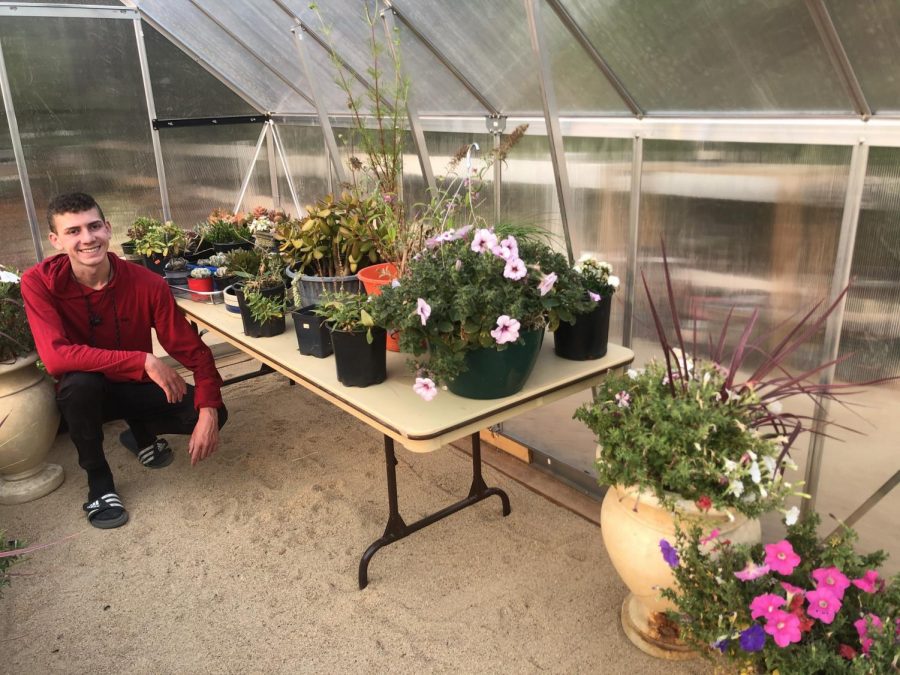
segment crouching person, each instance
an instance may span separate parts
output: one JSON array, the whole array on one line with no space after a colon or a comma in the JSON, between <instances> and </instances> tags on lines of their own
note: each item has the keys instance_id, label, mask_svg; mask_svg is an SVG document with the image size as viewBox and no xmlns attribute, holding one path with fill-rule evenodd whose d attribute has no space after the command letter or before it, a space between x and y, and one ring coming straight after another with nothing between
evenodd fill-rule
<instances>
[{"instance_id":1,"label":"crouching person","mask_svg":"<svg viewBox=\"0 0 900 675\"><path fill-rule=\"evenodd\" d=\"M123 418L130 428L119 437L146 468L163 468L172 462L173 454L162 434L190 434L188 447L192 465L216 452L220 430L228 418L220 393L222 382L211 352L179 311L164 278L107 252L112 230L95 199L82 192L55 197L48 207L49 239L54 248L64 253L45 260L22 275L21 286L26 312L39 356L58 382L57 401L78 454L79 464L87 472L88 496L83 508L91 525L102 529L115 528L127 523L128 514L118 493L103 448L103 423ZM165 351L193 373L195 385L191 386L173 369L152 354L151 327Z\"/></svg>"}]
</instances>

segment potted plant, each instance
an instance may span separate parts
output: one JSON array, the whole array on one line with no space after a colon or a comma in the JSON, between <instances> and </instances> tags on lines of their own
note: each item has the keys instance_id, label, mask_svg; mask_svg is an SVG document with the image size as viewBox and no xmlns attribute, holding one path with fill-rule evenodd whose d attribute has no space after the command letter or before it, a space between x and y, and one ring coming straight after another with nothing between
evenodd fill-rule
<instances>
[{"instance_id":1,"label":"potted plant","mask_svg":"<svg viewBox=\"0 0 900 675\"><path fill-rule=\"evenodd\" d=\"M328 327L326 318L315 313L319 305L312 305L296 309L291 312L294 324L299 350L302 355L310 355L319 358L323 358L332 354L331 332Z\"/></svg>"},{"instance_id":2,"label":"potted plant","mask_svg":"<svg viewBox=\"0 0 900 675\"><path fill-rule=\"evenodd\" d=\"M122 249L126 260L135 261L143 261L143 256L136 251L136 242L142 239L149 226L157 226L161 223L155 219L143 217L137 217L127 231L127 235L128 239L122 243Z\"/></svg>"},{"instance_id":3,"label":"potted plant","mask_svg":"<svg viewBox=\"0 0 900 675\"><path fill-rule=\"evenodd\" d=\"M214 254L214 249L211 243L205 240L202 227L184 232L185 242L183 256L188 262L197 264L200 260L208 257Z\"/></svg>"},{"instance_id":4,"label":"potted plant","mask_svg":"<svg viewBox=\"0 0 900 675\"><path fill-rule=\"evenodd\" d=\"M169 259L164 266L164 273L167 281L170 286L186 286L189 273L188 262L184 257L175 257Z\"/></svg>"},{"instance_id":5,"label":"potted plant","mask_svg":"<svg viewBox=\"0 0 900 675\"><path fill-rule=\"evenodd\" d=\"M0 265L0 398L2 413L0 429L0 504L15 504L34 500L51 492L63 482L64 474L61 466L46 463L45 459L58 431L59 418L54 387L50 379L37 366L38 358L24 309L18 275Z\"/></svg>"},{"instance_id":6,"label":"potted plant","mask_svg":"<svg viewBox=\"0 0 900 675\"><path fill-rule=\"evenodd\" d=\"M739 545L718 533L706 534L696 526L677 533L673 542L667 542L666 562L672 569L675 584L661 592L675 607L667 614L677 625L682 639L704 656L730 672L763 673L888 673L897 671L900 639L900 574L886 580L877 570L887 557L881 550L863 556L854 550L855 532L846 526L822 541L817 535L818 515L812 514L799 522L789 522L785 538L771 544Z\"/></svg>"},{"instance_id":7,"label":"potted plant","mask_svg":"<svg viewBox=\"0 0 900 675\"><path fill-rule=\"evenodd\" d=\"M187 283L189 290L198 292L190 294L191 300L198 302L207 302L210 296L205 294L210 294L214 291L212 273L210 270L204 267L198 267L190 271Z\"/></svg>"},{"instance_id":8,"label":"potted plant","mask_svg":"<svg viewBox=\"0 0 900 675\"><path fill-rule=\"evenodd\" d=\"M202 234L205 241L209 242L217 253L222 253L241 248L253 248L252 236L247 226L247 216L241 213L233 214L223 209L214 209L207 218L207 222L202 224L197 228Z\"/></svg>"},{"instance_id":9,"label":"potted plant","mask_svg":"<svg viewBox=\"0 0 900 675\"><path fill-rule=\"evenodd\" d=\"M164 275L165 265L171 257L180 254L184 249L185 240L183 231L171 221L163 223L146 218L147 226L140 238L135 240L135 251L143 256L145 266L160 275Z\"/></svg>"},{"instance_id":10,"label":"potted plant","mask_svg":"<svg viewBox=\"0 0 900 675\"><path fill-rule=\"evenodd\" d=\"M281 275L281 259L275 254L263 257L257 273L251 276L246 273L240 273L247 279L235 287L245 334L250 337L271 337L283 333L285 329L285 288Z\"/></svg>"},{"instance_id":11,"label":"potted plant","mask_svg":"<svg viewBox=\"0 0 900 675\"><path fill-rule=\"evenodd\" d=\"M612 298L619 285L619 279L612 274L612 267L609 263L599 261L587 252L579 260L573 268L579 274L588 296L593 303L593 307L586 313L576 314L573 321L561 321L554 335L554 349L557 356L572 360L585 360L601 358L606 355L607 350Z\"/></svg>"},{"instance_id":12,"label":"potted plant","mask_svg":"<svg viewBox=\"0 0 900 675\"><path fill-rule=\"evenodd\" d=\"M540 228L484 228L476 230L466 226L458 230L446 230L430 243L431 247L410 263L405 275L372 300L379 324L400 331L400 349L414 355L417 374L417 392L430 401L440 384L446 384L452 392L465 397L488 399L511 395L522 388L535 363L546 328L555 329L561 318L572 319L576 310L584 311L591 303L566 259L541 240Z\"/></svg>"},{"instance_id":13,"label":"potted plant","mask_svg":"<svg viewBox=\"0 0 900 675\"><path fill-rule=\"evenodd\" d=\"M770 335L752 338L757 314L748 321L731 355L724 353L728 321L705 359L686 350L676 309L668 262L663 248L667 295L677 346L670 343L645 278L645 288L662 350L662 360L651 361L646 368L608 376L596 389L593 401L580 407L574 415L596 434L599 445L596 465L599 483L610 486L601 508L601 533L610 559L630 591L621 614L623 629L635 645L649 653L674 658L688 649L666 625L664 612L673 606L657 590L672 585L671 570L656 554L661 539L671 539L679 522L699 522L707 534L715 528L734 543L760 541L759 514L782 508L785 497L802 492L784 478L784 470L796 467L788 455L794 441L808 428L810 418L783 411L781 400L794 396L834 398L847 389L807 381L831 363L791 375L785 362L822 326L841 298L814 319L815 308L800 320L771 350L765 348ZM748 353L761 360L755 366L745 362Z\"/></svg>"},{"instance_id":14,"label":"potted plant","mask_svg":"<svg viewBox=\"0 0 900 675\"><path fill-rule=\"evenodd\" d=\"M369 306L369 296L345 291L326 292L322 296L315 312L326 320L331 336L332 347L335 357L337 379L346 386L365 387L381 383L386 379L386 332L376 325Z\"/></svg>"},{"instance_id":15,"label":"potted plant","mask_svg":"<svg viewBox=\"0 0 900 675\"><path fill-rule=\"evenodd\" d=\"M289 220L289 216L283 211L258 206L253 211L249 221L247 227L253 238L255 245L260 248L266 250L276 247L276 242L274 235L276 229L278 225Z\"/></svg>"}]
</instances>

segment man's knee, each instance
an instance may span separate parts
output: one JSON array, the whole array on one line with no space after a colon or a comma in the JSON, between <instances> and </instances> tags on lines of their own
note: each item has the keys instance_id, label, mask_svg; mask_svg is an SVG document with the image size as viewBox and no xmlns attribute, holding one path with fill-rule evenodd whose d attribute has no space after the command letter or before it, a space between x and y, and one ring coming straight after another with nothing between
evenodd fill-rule
<instances>
[{"instance_id":1,"label":"man's knee","mask_svg":"<svg viewBox=\"0 0 900 675\"><path fill-rule=\"evenodd\" d=\"M57 400L62 406L73 405L100 405L107 383L106 379L102 374L83 372L70 372L60 378L57 390Z\"/></svg>"},{"instance_id":2,"label":"man's knee","mask_svg":"<svg viewBox=\"0 0 900 675\"><path fill-rule=\"evenodd\" d=\"M227 421L228 419L228 411L226 407L223 402L222 406L218 408L218 428L221 430Z\"/></svg>"}]
</instances>

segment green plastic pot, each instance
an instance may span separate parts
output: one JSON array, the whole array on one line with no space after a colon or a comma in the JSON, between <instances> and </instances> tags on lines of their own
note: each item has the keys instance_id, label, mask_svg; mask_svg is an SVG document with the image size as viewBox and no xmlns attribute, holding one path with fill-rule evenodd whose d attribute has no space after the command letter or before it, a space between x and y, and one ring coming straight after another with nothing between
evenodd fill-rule
<instances>
[{"instance_id":1,"label":"green plastic pot","mask_svg":"<svg viewBox=\"0 0 900 675\"><path fill-rule=\"evenodd\" d=\"M467 369L448 384L448 389L455 394L463 397L482 400L502 398L516 393L523 388L536 363L543 342L544 330L535 330L520 333L524 343L508 345L506 349L499 351L495 348L482 348L466 352L465 360Z\"/></svg>"}]
</instances>

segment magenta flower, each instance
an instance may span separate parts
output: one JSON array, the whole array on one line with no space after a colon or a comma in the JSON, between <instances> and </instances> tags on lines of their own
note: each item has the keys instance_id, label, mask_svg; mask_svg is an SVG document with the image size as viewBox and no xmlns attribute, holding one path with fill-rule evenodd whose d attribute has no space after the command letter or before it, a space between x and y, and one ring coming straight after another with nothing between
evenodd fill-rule
<instances>
[{"instance_id":1,"label":"magenta flower","mask_svg":"<svg viewBox=\"0 0 900 675\"><path fill-rule=\"evenodd\" d=\"M787 582L780 582L782 587L788 594L792 595L796 595L805 596L805 592L804 589L794 586Z\"/></svg>"},{"instance_id":2,"label":"magenta flower","mask_svg":"<svg viewBox=\"0 0 900 675\"><path fill-rule=\"evenodd\" d=\"M414 391L426 401L432 401L438 393L438 391L435 383L432 379L428 378L417 377L413 386Z\"/></svg>"},{"instance_id":3,"label":"magenta flower","mask_svg":"<svg viewBox=\"0 0 900 675\"><path fill-rule=\"evenodd\" d=\"M868 627L867 618L873 627L881 629L883 625L881 619L877 616L871 613L852 623L856 629L859 636L863 654L864 652L867 656L874 640L868 637Z\"/></svg>"},{"instance_id":4,"label":"magenta flower","mask_svg":"<svg viewBox=\"0 0 900 675\"><path fill-rule=\"evenodd\" d=\"M792 573L794 569L801 561L800 556L795 553L790 542L786 540L773 544L768 544L764 546L766 553L765 564L769 566L771 570L783 575L788 575Z\"/></svg>"},{"instance_id":5,"label":"magenta flower","mask_svg":"<svg viewBox=\"0 0 900 675\"><path fill-rule=\"evenodd\" d=\"M481 253L490 252L497 244L497 237L490 229L480 229L475 232L470 248L473 252Z\"/></svg>"},{"instance_id":6,"label":"magenta flower","mask_svg":"<svg viewBox=\"0 0 900 675\"><path fill-rule=\"evenodd\" d=\"M807 612L810 617L816 618L826 624L831 624L841 607L841 601L834 596L830 590L820 587L806 594L806 598L809 604Z\"/></svg>"},{"instance_id":7,"label":"magenta flower","mask_svg":"<svg viewBox=\"0 0 900 675\"><path fill-rule=\"evenodd\" d=\"M775 610L768 620L765 626L765 632L773 636L774 641L778 646L783 648L788 646L789 644L801 641L800 620L796 615L780 610Z\"/></svg>"},{"instance_id":8,"label":"magenta flower","mask_svg":"<svg viewBox=\"0 0 900 675\"><path fill-rule=\"evenodd\" d=\"M491 250L493 254L508 261L518 257L518 248L516 239L511 234L504 239L493 246Z\"/></svg>"},{"instance_id":9,"label":"magenta flower","mask_svg":"<svg viewBox=\"0 0 900 675\"><path fill-rule=\"evenodd\" d=\"M821 568L812 571L812 577L816 580L818 590L824 588L828 590L839 600L843 599L845 590L849 587L850 583L849 579L835 567Z\"/></svg>"},{"instance_id":10,"label":"magenta flower","mask_svg":"<svg viewBox=\"0 0 900 675\"><path fill-rule=\"evenodd\" d=\"M514 258L507 261L504 269L503 276L510 279L515 280L521 279L523 277L527 274L527 268L524 262L519 258Z\"/></svg>"},{"instance_id":11,"label":"magenta flower","mask_svg":"<svg viewBox=\"0 0 900 675\"><path fill-rule=\"evenodd\" d=\"M619 408L626 408L630 406L631 396L626 391L622 390L615 395L615 400Z\"/></svg>"},{"instance_id":12,"label":"magenta flower","mask_svg":"<svg viewBox=\"0 0 900 675\"><path fill-rule=\"evenodd\" d=\"M878 572L874 570L870 570L865 572L862 578L854 580L851 583L865 593L875 593L877 589L879 578Z\"/></svg>"},{"instance_id":13,"label":"magenta flower","mask_svg":"<svg viewBox=\"0 0 900 675\"><path fill-rule=\"evenodd\" d=\"M503 344L516 341L519 336L520 322L517 320L506 315L500 315L497 320L497 326L494 330L490 331L491 336L494 338L497 344Z\"/></svg>"},{"instance_id":14,"label":"magenta flower","mask_svg":"<svg viewBox=\"0 0 900 675\"><path fill-rule=\"evenodd\" d=\"M712 529L709 534L701 539L700 542L701 545L705 545L716 539L720 536L720 530L717 528Z\"/></svg>"},{"instance_id":15,"label":"magenta flower","mask_svg":"<svg viewBox=\"0 0 900 675\"><path fill-rule=\"evenodd\" d=\"M427 321L431 314L431 308L426 301L422 298L417 298L417 305L416 314L420 317L422 325L425 326L427 323Z\"/></svg>"},{"instance_id":16,"label":"magenta flower","mask_svg":"<svg viewBox=\"0 0 900 675\"><path fill-rule=\"evenodd\" d=\"M679 558L676 549L665 539L661 539L659 542L659 547L665 561L671 568L675 568L679 566Z\"/></svg>"},{"instance_id":17,"label":"magenta flower","mask_svg":"<svg viewBox=\"0 0 900 675\"><path fill-rule=\"evenodd\" d=\"M765 564L761 565L756 565L751 559L743 570L734 573L735 577L742 581L751 581L766 575L770 570L769 566Z\"/></svg>"},{"instance_id":18,"label":"magenta flower","mask_svg":"<svg viewBox=\"0 0 900 675\"><path fill-rule=\"evenodd\" d=\"M549 274L543 275L538 287L541 296L544 296L551 291L558 278L556 272L552 272Z\"/></svg>"},{"instance_id":19,"label":"magenta flower","mask_svg":"<svg viewBox=\"0 0 900 675\"><path fill-rule=\"evenodd\" d=\"M602 300L602 296L598 294L591 291L588 291L589 298L594 302L598 302Z\"/></svg>"},{"instance_id":20,"label":"magenta flower","mask_svg":"<svg viewBox=\"0 0 900 675\"><path fill-rule=\"evenodd\" d=\"M753 599L750 605L751 617L755 619L762 617L770 618L775 611L785 604L785 599L775 594L762 594Z\"/></svg>"}]
</instances>

